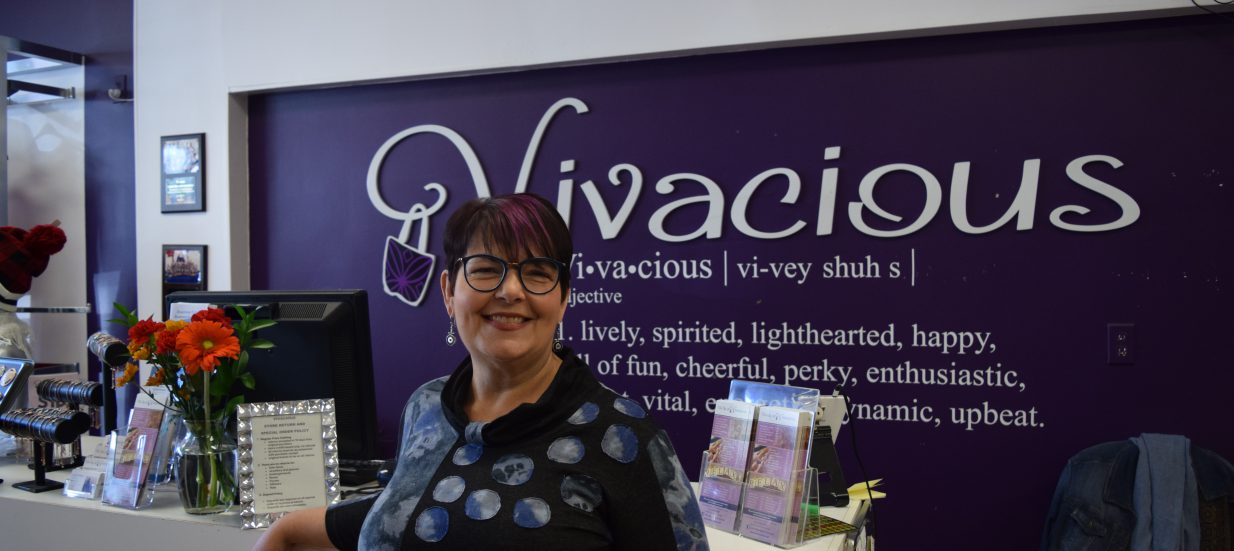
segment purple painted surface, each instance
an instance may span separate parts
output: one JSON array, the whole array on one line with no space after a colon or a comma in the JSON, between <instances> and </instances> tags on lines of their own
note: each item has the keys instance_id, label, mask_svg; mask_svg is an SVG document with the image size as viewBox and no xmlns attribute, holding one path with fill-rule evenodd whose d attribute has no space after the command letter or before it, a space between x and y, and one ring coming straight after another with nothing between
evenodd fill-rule
<instances>
[{"instance_id":1,"label":"purple painted surface","mask_svg":"<svg viewBox=\"0 0 1234 551\"><path fill-rule=\"evenodd\" d=\"M567 313L565 334L594 367L619 355L623 374L632 355L663 362L668 378L601 375L602 381L637 398L689 393L696 415L655 410L693 478L711 424L703 401L727 395L726 379L680 379L673 370L680 363L763 361L782 379L785 366L853 367L852 401L869 407L893 405L912 417L929 405L940 423L859 420L859 451L870 478L883 478L890 498L877 504L883 545L893 548L939 548L940 526L954 527L954 549L1034 548L1056 479L1066 458L1088 445L1153 432L1186 434L1197 444L1234 458L1229 341L1234 238L1227 221L1234 202L1234 160L1228 144L1234 108L1222 92L1234 89L1234 74L1227 70L1234 39L1226 22L1196 18L777 50L258 96L250 99L253 288L365 288L370 291L380 424L389 447L403 401L420 382L447 373L465 352L444 345L447 322L434 275L425 302L415 308L382 293L384 244L403 224L377 212L364 190L372 156L390 136L417 125L437 124L458 132L474 150L493 193L513 191L533 131L550 104L570 96L586 103L589 113L560 112L542 139L528 187L556 202L559 180L573 179L571 226L576 238L575 293L623 294L622 304L575 304ZM423 134L397 144L383 163L380 189L385 202L403 211L434 198L423 186L438 181L450 196L430 225L429 253L442 255L439 241L448 212L477 192L459 151L440 135ZM847 214L864 176L893 163L915 164L938 179L942 193L939 211L921 230L891 239L859 232ZM723 191L721 237L673 244L651 237L652 217L672 201L699 195L703 185L683 180L668 194L655 189L662 177L686 172L704 175ZM893 331L905 349L870 346L787 346L774 350L751 342L751 324ZM991 224L1007 211L1026 171L1039 170L1031 230L1016 231L1016 220L987 234L958 231L949 195L958 163L971 163L965 212L976 227ZM1090 162L1083 172L1126 193L1140 209L1140 219L1115 231L1084 233L1058 228L1050 214L1068 204L1092 210L1060 216L1074 225L1112 223L1123 211L1109 198L1077 184L1067 165L1092 154L1122 163ZM873 383L869 368L952 369L1017 374L1011 388ZM754 239L737 231L730 209L747 182L770 168L788 168L802 180L797 202L781 203L788 179L774 175L750 197L749 224L770 233L804 221L804 229L786 239ZM898 171L879 180L873 199L904 222L868 222L878 230L904 228L927 204L921 179ZM616 216L633 184L629 172L611 185L608 170L622 163L634 164L643 176L642 189L616 239L605 239L581 185L593 180L610 216ZM913 323L925 329L990 332L995 351L948 353L911 347ZM679 326L732 326L745 343L664 346L652 343L652 328ZM813 262L807 283L737 274L757 256L760 260ZM1107 366L1107 323L1135 323L1135 365ZM643 346L583 340L581 322L642 328ZM862 266L867 255L880 266L881 279L822 278L823 264L837 256ZM684 266L699 278L614 278L611 261L645 262L651 272ZM837 186L832 233L816 236L823 180L831 173ZM704 206L679 208L664 224L668 232L689 233L701 223ZM863 478L852 458L852 423L841 432L840 451L850 481ZM1000 426L994 409L1014 411L1037 427ZM890 262L901 262L902 278L890 279ZM978 421L955 423L950 407ZM831 391L835 382L794 381Z\"/></svg>"}]
</instances>

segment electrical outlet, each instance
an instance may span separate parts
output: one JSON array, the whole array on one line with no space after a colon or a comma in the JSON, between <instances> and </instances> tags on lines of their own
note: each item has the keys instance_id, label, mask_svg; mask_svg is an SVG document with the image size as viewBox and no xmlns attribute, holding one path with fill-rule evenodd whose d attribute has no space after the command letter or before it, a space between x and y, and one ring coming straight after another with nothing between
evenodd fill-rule
<instances>
[{"instance_id":1,"label":"electrical outlet","mask_svg":"<svg viewBox=\"0 0 1234 551\"><path fill-rule=\"evenodd\" d=\"M1134 365L1135 341L1135 325L1130 323L1108 323L1107 328L1107 359L1109 365Z\"/></svg>"}]
</instances>

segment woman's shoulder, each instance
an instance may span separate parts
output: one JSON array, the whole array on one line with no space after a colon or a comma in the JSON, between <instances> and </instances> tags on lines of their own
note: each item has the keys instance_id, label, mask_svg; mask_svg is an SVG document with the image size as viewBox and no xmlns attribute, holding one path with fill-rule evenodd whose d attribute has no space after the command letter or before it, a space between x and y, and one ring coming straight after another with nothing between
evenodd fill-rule
<instances>
[{"instance_id":1,"label":"woman's shoulder","mask_svg":"<svg viewBox=\"0 0 1234 551\"><path fill-rule=\"evenodd\" d=\"M440 408L442 390L445 386L448 376L443 376L429 381L423 384L414 391L408 399L404 408L404 415L413 418L426 409L435 408Z\"/></svg>"},{"instance_id":2,"label":"woman's shoulder","mask_svg":"<svg viewBox=\"0 0 1234 551\"><path fill-rule=\"evenodd\" d=\"M413 392L413 396L420 394L433 394L440 395L445 386L449 377L448 375L432 379L424 383Z\"/></svg>"}]
</instances>

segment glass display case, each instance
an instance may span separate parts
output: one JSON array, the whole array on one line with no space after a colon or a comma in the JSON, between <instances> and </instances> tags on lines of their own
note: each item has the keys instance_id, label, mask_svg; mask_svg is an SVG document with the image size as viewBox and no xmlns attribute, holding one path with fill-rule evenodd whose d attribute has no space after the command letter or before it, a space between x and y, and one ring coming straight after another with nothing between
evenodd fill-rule
<instances>
[{"instance_id":1,"label":"glass display case","mask_svg":"<svg viewBox=\"0 0 1234 551\"><path fill-rule=\"evenodd\" d=\"M14 106L33 106L76 99L84 83L84 55L11 37L0 36L0 48L4 48L6 64L0 74L0 87L6 90L6 108L0 115L0 150L7 154L0 157L0 196L10 198L10 163L14 162L15 153L10 146L25 147L25 136L9 136L9 116L22 116L12 110ZM0 209L0 225L10 225L8 209ZM79 122L83 118L79 115L75 117Z\"/></svg>"}]
</instances>

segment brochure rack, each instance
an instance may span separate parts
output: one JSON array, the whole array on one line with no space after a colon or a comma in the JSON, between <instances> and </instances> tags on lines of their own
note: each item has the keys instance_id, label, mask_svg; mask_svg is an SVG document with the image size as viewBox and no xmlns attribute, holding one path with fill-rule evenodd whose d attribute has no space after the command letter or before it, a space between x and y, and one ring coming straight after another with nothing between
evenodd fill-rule
<instances>
[{"instance_id":1,"label":"brochure rack","mask_svg":"<svg viewBox=\"0 0 1234 551\"><path fill-rule=\"evenodd\" d=\"M147 440L147 435L132 431L133 442L129 443L126 436L121 436L114 430L109 436L108 445L107 471L102 496L102 502L111 505L133 509L145 508L152 504L154 497L153 487L146 484L143 467L146 460L146 448L155 444Z\"/></svg>"},{"instance_id":2,"label":"brochure rack","mask_svg":"<svg viewBox=\"0 0 1234 551\"><path fill-rule=\"evenodd\" d=\"M733 478L729 472L717 472L711 468L710 454L704 450L700 470L700 489L704 480L736 495L735 506L725 506L733 515L733 529L708 523L709 527L786 549L798 547L825 536L858 530L858 527L821 514L821 507L830 506L823 497L827 492L827 485L820 481L820 470L809 468L794 473L793 480L787 484L778 484L778 479L769 480L752 471L746 471ZM782 505L783 515L770 514L766 509L769 502ZM705 495L700 495L702 501L710 498ZM759 537L752 536L751 532L760 533ZM788 506L791 502L797 506Z\"/></svg>"},{"instance_id":3,"label":"brochure rack","mask_svg":"<svg viewBox=\"0 0 1234 551\"><path fill-rule=\"evenodd\" d=\"M710 527L783 548L797 547L823 536L857 530L855 526L820 514L821 506L847 506L848 496L826 413L822 415L825 400L817 390L745 381L733 381L728 399L759 404L752 452L745 470L734 469L718 456L713 458L711 449L702 453L699 475L700 485L700 502L706 505L705 523ZM832 423L838 426L839 419L829 407ZM759 426L772 431L762 437L758 436ZM713 442L723 439L723 428L720 434L713 433ZM771 412L773 418L765 420L762 412ZM806 468L792 470L793 465Z\"/></svg>"}]
</instances>

